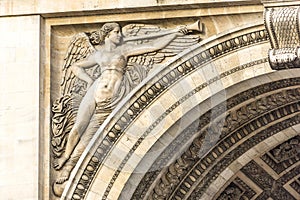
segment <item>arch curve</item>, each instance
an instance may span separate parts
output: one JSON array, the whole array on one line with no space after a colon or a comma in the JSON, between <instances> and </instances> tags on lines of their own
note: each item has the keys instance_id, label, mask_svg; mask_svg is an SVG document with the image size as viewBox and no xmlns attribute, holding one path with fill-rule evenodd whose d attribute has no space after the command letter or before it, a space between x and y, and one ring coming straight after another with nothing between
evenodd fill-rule
<instances>
[{"instance_id":1,"label":"arch curve","mask_svg":"<svg viewBox=\"0 0 300 200\"><path fill-rule=\"evenodd\" d=\"M264 98L280 95L280 87L285 88L284 92L293 88L297 90L298 79L295 78L295 73L287 72L273 72L269 66L265 53L269 47L267 34L261 24L221 34L217 37L206 40L184 52L171 62L148 78L127 97L108 118L100 128L82 156L72 173L70 179L61 199L80 199L92 197L106 199L130 199L143 193L144 197L162 198L160 194L168 194L155 188L159 185L169 183L168 177L162 174L171 170L172 162L177 162L177 166L183 164L184 168L173 169L174 172L179 172L183 174L187 167L195 167L190 160L178 159L187 152L186 156L190 156L194 159L207 155L210 149L221 144L220 138L230 138L229 140L237 140L238 134L231 130L229 134L236 134L232 139L224 133L217 136L213 136L219 129L214 127L206 130L208 137L197 138L211 122L218 119L224 125L229 116L227 112L233 112L233 108L228 108L228 99L232 98L233 107L242 109L242 105L255 105ZM202 183L192 185L188 182L172 183L169 197L182 198L176 192L183 192L204 195L206 191L200 192ZM180 141L183 143L168 159L158 165L154 166L168 149L180 145L176 139L183 137ZM287 109L288 110L294 109L295 113L288 115L296 118L298 110L288 103L282 107L274 107L274 113ZM261 97L255 100L258 88L265 89ZM264 115L256 116L257 123L263 122L268 112ZM146 177L158 177L150 183L144 181ZM204 148L205 141L214 141L214 144ZM194 154L194 150L201 147L204 151ZM189 186L194 190L183 191L181 186L185 188ZM277 81L279 89L274 89L272 84ZM295 84L284 87L289 81ZM160 172L155 176L150 174L156 171ZM219 181L218 176L215 176L214 181ZM212 190L209 186L214 187L209 183L207 189ZM184 133L191 135L183 138ZM180 175L187 178L190 174ZM218 190L213 194L218 197ZM205 121L200 118L206 116ZM238 159L247 152L246 150ZM173 191L173 187L179 188ZM156 197L154 193L160 193ZM295 125L290 125L287 129ZM185 196L190 198L194 196ZM244 94L243 98L239 97Z\"/></svg>"},{"instance_id":2,"label":"arch curve","mask_svg":"<svg viewBox=\"0 0 300 200\"><path fill-rule=\"evenodd\" d=\"M244 91L227 99L226 103L221 103L216 106L218 111L213 114L212 109L203 114L199 118L195 117L193 122L179 134L157 158L135 188L134 192L131 197L126 196L130 190L128 185L133 182L129 180L122 193L120 199L216 199L222 195L225 196L227 192L218 195L222 187L228 186L229 179L238 177L239 170L244 170L259 159L259 166L263 161L265 165L275 165L279 163L276 159L271 160L269 153L283 146L290 145L291 141L287 141L296 139L299 132L299 113L298 109L299 99L295 94L299 92L298 78L290 78L269 82ZM281 172L289 167L293 166L297 170L298 159L296 158L298 153L294 152L291 158L285 158L284 161L290 165L284 168L281 162ZM160 170L154 170L162 163L169 163ZM261 191L256 188L257 195L266 195L264 191ZM217 143L211 143L216 135L217 137ZM234 90L239 86L237 85L227 90ZM205 145L205 140L209 142L210 146ZM244 192L250 187L245 185ZM133 174L131 179L138 179ZM274 73L268 76L274 78ZM215 115L212 120L210 115ZM287 175L283 172L282 176ZM264 74L262 77L267 78ZM181 152L176 155L177 151Z\"/></svg>"}]
</instances>

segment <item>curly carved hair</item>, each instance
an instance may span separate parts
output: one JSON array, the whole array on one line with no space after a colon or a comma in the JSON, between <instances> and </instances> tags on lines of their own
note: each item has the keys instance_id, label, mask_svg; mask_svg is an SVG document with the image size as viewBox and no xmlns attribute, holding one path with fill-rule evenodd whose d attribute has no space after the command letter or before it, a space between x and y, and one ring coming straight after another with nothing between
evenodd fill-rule
<instances>
[{"instance_id":1,"label":"curly carved hair","mask_svg":"<svg viewBox=\"0 0 300 200\"><path fill-rule=\"evenodd\" d=\"M105 23L99 30L91 32L89 32L85 33L89 36L90 42L94 45L96 45L103 44L106 36L115 28L121 26L117 23Z\"/></svg>"},{"instance_id":2,"label":"curly carved hair","mask_svg":"<svg viewBox=\"0 0 300 200\"><path fill-rule=\"evenodd\" d=\"M101 27L100 32L100 43L103 43L105 39L105 38L114 28L119 27L121 26L117 23L113 22L111 23L106 23Z\"/></svg>"}]
</instances>

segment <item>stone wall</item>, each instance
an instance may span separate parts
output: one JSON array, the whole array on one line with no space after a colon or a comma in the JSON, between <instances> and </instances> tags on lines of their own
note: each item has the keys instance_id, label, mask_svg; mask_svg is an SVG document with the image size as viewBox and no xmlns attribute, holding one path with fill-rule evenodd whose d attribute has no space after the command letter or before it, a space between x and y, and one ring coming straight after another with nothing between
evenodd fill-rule
<instances>
[{"instance_id":1,"label":"stone wall","mask_svg":"<svg viewBox=\"0 0 300 200\"><path fill-rule=\"evenodd\" d=\"M40 15L31 15L33 16L3 17L0 18L0 35L1 39L0 46L0 52L1 56L0 63L0 150L0 197L6 199L37 199L38 195L38 157L39 153L38 149L39 135L39 67L40 45Z\"/></svg>"}]
</instances>

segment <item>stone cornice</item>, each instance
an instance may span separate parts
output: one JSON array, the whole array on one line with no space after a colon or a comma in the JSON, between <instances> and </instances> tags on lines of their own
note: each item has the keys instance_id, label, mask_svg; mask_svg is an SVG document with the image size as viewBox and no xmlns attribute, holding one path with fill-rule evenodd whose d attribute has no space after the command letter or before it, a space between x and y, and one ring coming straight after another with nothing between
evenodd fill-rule
<instances>
[{"instance_id":1,"label":"stone cornice","mask_svg":"<svg viewBox=\"0 0 300 200\"><path fill-rule=\"evenodd\" d=\"M127 13L141 11L150 12L173 9L176 7L176 10L189 9L198 9L219 8L230 7L231 12L235 10L235 8L241 12L240 6L248 6L252 5L258 6L262 5L260 0L216 0L204 0L200 2L195 0L188 0L183 2L180 0L143 0L142 6L139 1L124 1L120 0L112 1L103 1L93 0L89 1L79 0L72 2L72 6L68 0L56 1L37 1L31 0L22 2L15 0L10 1L0 1L0 17L29 15L41 15L46 18L51 17L58 17L77 16L101 14L106 14ZM228 14L225 8L223 14Z\"/></svg>"},{"instance_id":2,"label":"stone cornice","mask_svg":"<svg viewBox=\"0 0 300 200\"><path fill-rule=\"evenodd\" d=\"M278 7L287 6L300 5L300 1L298 0L261 0L262 4L263 2L264 7Z\"/></svg>"}]
</instances>

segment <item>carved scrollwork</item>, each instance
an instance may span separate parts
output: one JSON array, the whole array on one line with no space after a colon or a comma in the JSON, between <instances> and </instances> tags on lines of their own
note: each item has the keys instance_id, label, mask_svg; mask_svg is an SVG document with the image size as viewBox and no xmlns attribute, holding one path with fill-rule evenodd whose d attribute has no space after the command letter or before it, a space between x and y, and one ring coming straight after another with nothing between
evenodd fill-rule
<instances>
[{"instance_id":1,"label":"carved scrollwork","mask_svg":"<svg viewBox=\"0 0 300 200\"><path fill-rule=\"evenodd\" d=\"M299 141L300 143L300 137L298 136L297 136L283 143L261 157L264 162L266 163L278 174L282 173L285 170L297 162L298 162L300 155L300 146Z\"/></svg>"},{"instance_id":2,"label":"carved scrollwork","mask_svg":"<svg viewBox=\"0 0 300 200\"><path fill-rule=\"evenodd\" d=\"M243 197L243 192L237 185L233 184L232 184L226 188L221 194L217 200L226 200L237 199L241 199L242 195Z\"/></svg>"},{"instance_id":3,"label":"carved scrollwork","mask_svg":"<svg viewBox=\"0 0 300 200\"><path fill-rule=\"evenodd\" d=\"M281 162L287 160L296 156L299 155L300 151L300 143L299 138L295 138L279 146L278 148L274 149L272 153L275 159L279 162Z\"/></svg>"}]
</instances>

